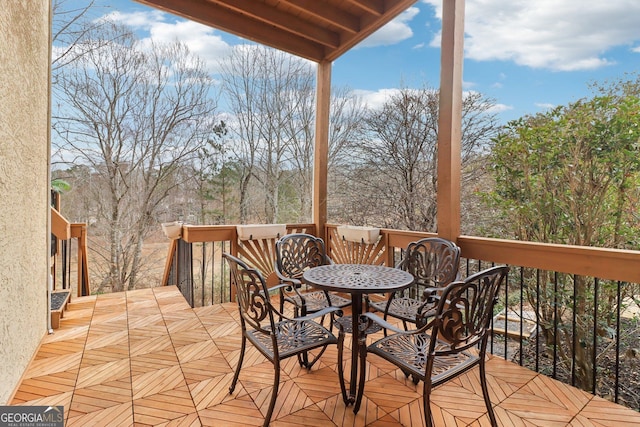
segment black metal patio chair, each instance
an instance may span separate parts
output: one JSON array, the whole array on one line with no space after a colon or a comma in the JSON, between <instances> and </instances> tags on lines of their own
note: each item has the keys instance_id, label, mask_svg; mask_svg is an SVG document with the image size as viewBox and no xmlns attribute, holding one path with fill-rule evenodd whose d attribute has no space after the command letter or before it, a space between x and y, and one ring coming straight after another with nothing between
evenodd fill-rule
<instances>
[{"instance_id":1,"label":"black metal patio chair","mask_svg":"<svg viewBox=\"0 0 640 427\"><path fill-rule=\"evenodd\" d=\"M408 329L407 323L415 324L417 319L428 319L428 314L434 310L437 304L437 293L457 278L460 259L460 248L454 243L445 239L434 237L429 237L409 244L405 251L404 258L395 267L413 274L415 280L414 285L403 290L394 292L385 300L368 302L369 308L382 312L386 321L389 316L402 320L404 329Z\"/></svg>"},{"instance_id":2,"label":"black metal patio chair","mask_svg":"<svg viewBox=\"0 0 640 427\"><path fill-rule=\"evenodd\" d=\"M308 290L306 285L302 280L303 273L310 268L334 263L326 254L325 245L323 239L305 233L295 233L282 236L276 243L276 255L275 272L281 284L287 285L280 288L280 311L284 311L285 302L291 303L294 308L294 314L303 316L320 311L330 306L341 308L349 306L352 301L335 293L322 290ZM334 321L332 316L330 330Z\"/></svg>"},{"instance_id":3,"label":"black metal patio chair","mask_svg":"<svg viewBox=\"0 0 640 427\"><path fill-rule=\"evenodd\" d=\"M257 270L249 268L245 263L230 254L222 254L230 268L231 285L235 287L240 316L242 331L241 351L233 379L229 389L230 395L234 391L239 377L248 341L274 365L274 380L271 398L263 426L269 425L277 397L280 379L280 362L284 359L305 354L304 362L299 356L300 365L310 370L329 345L344 341L344 333L338 339L326 328L312 319L335 313L341 315L339 307L328 307L309 316L293 318L286 317L271 304L269 291L277 291L277 287L267 288L264 278ZM307 360L306 354L313 349L319 349L311 361Z\"/></svg>"},{"instance_id":4,"label":"black metal patio chair","mask_svg":"<svg viewBox=\"0 0 640 427\"><path fill-rule=\"evenodd\" d=\"M492 427L497 425L488 391L485 368L486 346L494 305L497 299L500 286L506 279L510 267L502 266L487 269L473 275L462 281L455 281L444 288L433 315L425 325L413 331L400 330L373 313L366 313L360 316L363 322L377 323L395 333L378 340L367 346L365 336L359 340L361 369L360 373L358 393L354 407L354 412L358 412L363 396L367 353L378 355L401 369L407 376L412 375L414 382L423 381L423 402L426 425L431 427L433 423L430 407L430 394L433 388L458 376L479 364L480 382L484 400Z\"/></svg>"}]
</instances>

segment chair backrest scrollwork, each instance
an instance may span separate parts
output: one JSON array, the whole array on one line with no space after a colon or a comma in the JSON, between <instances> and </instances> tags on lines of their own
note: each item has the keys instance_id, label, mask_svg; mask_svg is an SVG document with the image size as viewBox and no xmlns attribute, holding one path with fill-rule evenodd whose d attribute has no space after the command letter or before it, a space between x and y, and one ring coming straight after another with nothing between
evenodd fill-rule
<instances>
[{"instance_id":1,"label":"chair backrest scrollwork","mask_svg":"<svg viewBox=\"0 0 640 427\"><path fill-rule=\"evenodd\" d=\"M226 260L229 266L231 283L236 291L236 296L243 325L243 330L246 326L245 323L249 325L253 328L269 335L274 329L274 319L269 300L269 294L263 277L258 271L249 267L241 260L225 252L223 256Z\"/></svg>"},{"instance_id":2,"label":"chair backrest scrollwork","mask_svg":"<svg viewBox=\"0 0 640 427\"><path fill-rule=\"evenodd\" d=\"M499 289L506 279L510 267L503 266L490 268L470 276L463 281L456 281L444 288L436 312L432 334L440 338L439 343L449 343L444 347L435 348L436 340L432 341L430 351L437 355L453 354L467 349L481 343L481 353L485 350L487 335L493 315L493 308L498 296Z\"/></svg>"},{"instance_id":3,"label":"chair backrest scrollwork","mask_svg":"<svg viewBox=\"0 0 640 427\"><path fill-rule=\"evenodd\" d=\"M324 242L321 238L316 237L312 235L301 233L284 235L276 243L276 268L282 275L291 278L300 279L305 271L313 267L329 264L331 263L326 254Z\"/></svg>"},{"instance_id":4,"label":"chair backrest scrollwork","mask_svg":"<svg viewBox=\"0 0 640 427\"><path fill-rule=\"evenodd\" d=\"M397 267L412 274L415 279L415 286L422 288L426 287L437 288L443 287L457 279L460 260L460 248L454 243L445 239L434 237L429 237L410 243L407 247L405 253L405 257L398 263Z\"/></svg>"}]
</instances>

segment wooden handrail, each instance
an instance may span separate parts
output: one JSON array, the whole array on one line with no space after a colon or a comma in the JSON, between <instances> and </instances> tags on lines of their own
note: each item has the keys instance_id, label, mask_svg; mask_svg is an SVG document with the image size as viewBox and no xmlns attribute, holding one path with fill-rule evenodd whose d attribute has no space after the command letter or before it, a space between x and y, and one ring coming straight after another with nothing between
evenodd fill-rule
<instances>
[{"instance_id":1,"label":"wooden handrail","mask_svg":"<svg viewBox=\"0 0 640 427\"><path fill-rule=\"evenodd\" d=\"M492 263L531 268L590 277L634 283L640 283L640 251L529 242L468 236L461 236L455 241L461 248L463 257ZM402 230L381 229L380 238L376 243L371 244L344 242L337 233L337 225L326 224L323 237L326 243L328 254L337 262L355 262L394 265L394 255L398 249L404 248L411 242L426 237L438 236L437 234ZM268 252L260 256L255 254L267 243L263 242L238 242L235 225L192 226L184 225L182 236L184 242L189 243L230 241L229 251L234 255L245 256L254 259L256 267L265 269L265 277L271 273L266 257L272 256L271 248L264 249ZM315 229L313 224L287 225L287 232L304 232ZM166 284L172 267L173 257L176 246L172 245L165 269L163 283Z\"/></svg>"},{"instance_id":2,"label":"wooden handrail","mask_svg":"<svg viewBox=\"0 0 640 427\"><path fill-rule=\"evenodd\" d=\"M71 236L71 230L70 223L52 206L50 210L51 214L51 231L53 235L57 238L61 240L68 240Z\"/></svg>"},{"instance_id":3,"label":"wooden handrail","mask_svg":"<svg viewBox=\"0 0 640 427\"><path fill-rule=\"evenodd\" d=\"M640 283L640 251L567 245L540 243L466 236L462 236L457 239L457 243L461 248L463 257L520 266L584 276L596 277L602 279L623 281L633 283Z\"/></svg>"},{"instance_id":4,"label":"wooden handrail","mask_svg":"<svg viewBox=\"0 0 640 427\"><path fill-rule=\"evenodd\" d=\"M531 242L468 236L460 236L456 241L462 251L462 256L469 259L476 259L496 263L521 266L584 276L596 277L602 279L625 281L632 283L640 283L640 251L632 250L591 247ZM405 248L410 242L426 237L435 236L437 234L388 229L381 229L381 236L387 238L387 245L391 248ZM327 225L328 232L338 225Z\"/></svg>"}]
</instances>

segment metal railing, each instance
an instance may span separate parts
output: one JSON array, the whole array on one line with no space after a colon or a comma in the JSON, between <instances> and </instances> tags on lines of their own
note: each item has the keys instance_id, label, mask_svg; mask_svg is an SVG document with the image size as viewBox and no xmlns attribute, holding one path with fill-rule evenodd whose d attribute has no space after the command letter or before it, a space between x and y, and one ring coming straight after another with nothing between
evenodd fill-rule
<instances>
[{"instance_id":1,"label":"metal railing","mask_svg":"<svg viewBox=\"0 0 640 427\"><path fill-rule=\"evenodd\" d=\"M196 226L184 225L181 239L173 240L170 246L162 285L174 285L178 287L192 307L202 306L231 301L234 296L230 287L229 276L226 266L222 258L222 253L227 252L240 257L263 274L270 286L274 283L273 263L275 259L274 247L277 236L270 238L240 241L235 226ZM286 227L288 233L313 233L316 227L312 224L291 224Z\"/></svg>"},{"instance_id":2,"label":"metal railing","mask_svg":"<svg viewBox=\"0 0 640 427\"><path fill-rule=\"evenodd\" d=\"M636 283L595 278L517 266L511 266L509 278L504 287L495 314L490 344L490 352L533 370L634 409L640 411L640 391L635 383L623 381L636 371L640 358L640 354L636 354L640 332L639 301L633 297L639 294L640 286ZM463 267L469 274L494 264L466 259Z\"/></svg>"},{"instance_id":3,"label":"metal railing","mask_svg":"<svg viewBox=\"0 0 640 427\"><path fill-rule=\"evenodd\" d=\"M72 281L74 274L76 279L75 284L77 291L77 296L85 296L90 294L90 288L88 262L87 241L87 226L83 223L70 223L63 218L55 208L51 207L52 229L52 245L51 249L52 263L53 290L64 289L62 290L72 289L74 284Z\"/></svg>"},{"instance_id":4,"label":"metal railing","mask_svg":"<svg viewBox=\"0 0 640 427\"><path fill-rule=\"evenodd\" d=\"M640 395L636 385L625 381L627 369L636 369L640 361L638 336L640 329L640 318L631 310L640 304L640 251L634 251L554 245L463 236L456 241L462 250L463 261L461 268L462 277L497 264L511 265L511 271L496 308L489 351L508 360L640 411ZM222 252L227 251L244 259L262 272L270 284L274 284L273 263L275 238L238 242L235 226L184 226L182 239L172 245L163 283L177 285L193 306L224 302L234 299L229 289L228 274L220 258ZM380 239L372 244L348 242L340 238L335 225L327 225L325 233L328 254L337 262L356 262L394 265L403 256L403 250L410 242L435 234L382 229ZM316 228L311 224L287 225L287 232L311 232Z\"/></svg>"}]
</instances>

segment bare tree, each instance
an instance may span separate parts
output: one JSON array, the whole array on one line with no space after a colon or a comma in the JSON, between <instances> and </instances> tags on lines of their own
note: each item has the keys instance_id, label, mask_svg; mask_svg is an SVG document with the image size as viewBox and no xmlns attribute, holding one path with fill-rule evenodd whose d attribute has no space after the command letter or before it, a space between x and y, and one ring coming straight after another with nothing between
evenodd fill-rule
<instances>
[{"instance_id":1,"label":"bare tree","mask_svg":"<svg viewBox=\"0 0 640 427\"><path fill-rule=\"evenodd\" d=\"M214 130L217 139L209 139L199 150L187 169L191 179L187 188L194 196L196 200L194 214L198 224L224 224L229 217L230 184L233 180L233 175L225 161L224 140L227 130L225 123L221 122Z\"/></svg>"},{"instance_id":2,"label":"bare tree","mask_svg":"<svg viewBox=\"0 0 640 427\"><path fill-rule=\"evenodd\" d=\"M94 172L91 191L97 204L97 222L102 225L106 248L93 247L108 267L101 288L109 287L114 291L135 287L142 264L142 243L154 224L156 211L172 189L180 184L176 171L192 156L199 145L208 139L214 126L215 102L210 93L211 81L201 61L192 55L182 43L142 45L133 32L125 27L107 22L100 27L92 29L74 49L77 59L69 62L60 73L59 97L55 104L54 127L57 137L53 142L78 158L80 163L89 165Z\"/></svg>"},{"instance_id":3,"label":"bare tree","mask_svg":"<svg viewBox=\"0 0 640 427\"><path fill-rule=\"evenodd\" d=\"M289 183L287 187L296 190L297 199L280 208L284 218L297 222L307 222L311 217L311 197L313 173L315 106L315 87L313 77L310 69L304 82L294 89L298 91L295 102L291 106L291 117L284 125L283 131L287 142L286 153L288 162L283 166L291 171L282 178Z\"/></svg>"},{"instance_id":4,"label":"bare tree","mask_svg":"<svg viewBox=\"0 0 640 427\"><path fill-rule=\"evenodd\" d=\"M73 2L66 0L54 0L52 7L52 43L55 52L52 61L52 75L55 86L58 72L63 67L72 61L78 59L78 52L74 50L76 46L84 40L89 33L102 24L100 21L93 21L88 18L98 9L94 6L95 2L92 0L79 6L77 2Z\"/></svg>"},{"instance_id":5,"label":"bare tree","mask_svg":"<svg viewBox=\"0 0 640 427\"><path fill-rule=\"evenodd\" d=\"M229 128L236 135L229 150L238 164L242 165L240 191L241 223L250 219L250 206L254 206L253 217L265 222L275 222L281 220L280 209L280 191L291 172L293 153L308 144L310 123L313 110L309 100L314 88L314 73L309 63L285 53L262 46L240 46L223 62L222 69L223 86L235 121ZM258 186L261 199L252 203L250 199L250 188ZM263 206L262 214L254 207Z\"/></svg>"},{"instance_id":6,"label":"bare tree","mask_svg":"<svg viewBox=\"0 0 640 427\"><path fill-rule=\"evenodd\" d=\"M266 47L256 46L243 46L235 50L224 62L222 68L222 80L235 122L230 127L235 136L229 150L237 164L242 165L239 195L241 210L240 222L254 220L267 222L310 221L315 133L315 71L309 62ZM362 120L363 107L361 101L345 88L334 91L331 104L330 153L330 167L355 142L357 129Z\"/></svg>"},{"instance_id":7,"label":"bare tree","mask_svg":"<svg viewBox=\"0 0 640 427\"><path fill-rule=\"evenodd\" d=\"M357 165L350 172L349 181L345 181L345 190L351 197L351 218L366 218L377 225L393 228L401 228L424 231L436 231L437 154L438 118L439 97L436 90L425 87L420 89L402 88L388 99L381 109L371 109L364 121L364 131L361 143L353 149L357 156ZM494 103L476 92L465 95L463 106L462 152L463 184L478 179L478 174L484 170L476 165L481 160L483 151L497 131L497 120L490 110Z\"/></svg>"},{"instance_id":8,"label":"bare tree","mask_svg":"<svg viewBox=\"0 0 640 427\"><path fill-rule=\"evenodd\" d=\"M299 202L295 205L296 211L292 217L299 222L310 221L312 215L313 169L315 138L315 88L309 88L309 92L298 105L297 119L290 122L290 156L294 171L291 177L293 181L292 186L298 190ZM364 115L365 109L361 99L346 87L340 87L333 90L330 105L330 118L328 163L330 176L337 173L351 161L351 154L348 149L356 144L360 135L360 128Z\"/></svg>"}]
</instances>

